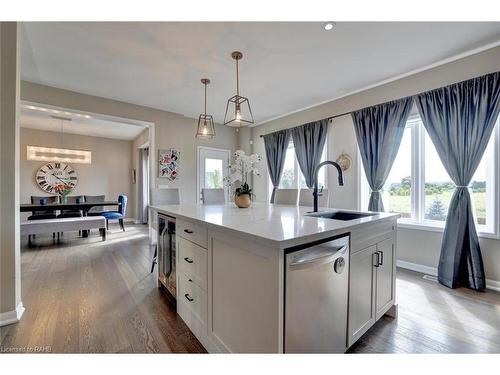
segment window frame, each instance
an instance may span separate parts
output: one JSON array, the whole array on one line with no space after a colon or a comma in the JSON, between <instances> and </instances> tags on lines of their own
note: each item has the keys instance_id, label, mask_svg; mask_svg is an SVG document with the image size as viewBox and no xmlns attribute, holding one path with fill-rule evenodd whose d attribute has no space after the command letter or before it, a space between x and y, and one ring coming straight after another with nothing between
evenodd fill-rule
<instances>
[{"instance_id":1,"label":"window frame","mask_svg":"<svg viewBox=\"0 0 500 375\"><path fill-rule=\"evenodd\" d=\"M426 131L419 114L414 114L409 117L406 126L411 128L411 164L411 181L412 185L411 194L411 218L398 218L398 226L402 228L415 229L437 232L444 232L445 221L441 221L425 219L425 137ZM479 236L485 238L500 239L500 190L500 118L499 116L492 134L491 148L484 152L492 152L491 157L487 158L486 190L493 192L487 195L487 207L492 209L487 210L487 222L492 224L483 225L476 223L476 229ZM358 200L358 210L365 210L368 204L370 189L365 175L361 157L358 146L358 173L360 184Z\"/></svg>"},{"instance_id":2,"label":"window frame","mask_svg":"<svg viewBox=\"0 0 500 375\"><path fill-rule=\"evenodd\" d=\"M294 185L293 189L306 189L300 187L301 177L303 178L303 175L297 160L293 143L293 141L290 137L289 144L287 147L287 152L290 147L290 144L292 144L294 164ZM271 180L269 174L267 174L267 189L268 197L267 201L269 202L272 194L273 189L273 185ZM328 138L325 142L322 154L321 160L327 160L328 156ZM328 186L328 172L325 168L324 187L326 190ZM281 184L281 177L280 182Z\"/></svg>"}]
</instances>

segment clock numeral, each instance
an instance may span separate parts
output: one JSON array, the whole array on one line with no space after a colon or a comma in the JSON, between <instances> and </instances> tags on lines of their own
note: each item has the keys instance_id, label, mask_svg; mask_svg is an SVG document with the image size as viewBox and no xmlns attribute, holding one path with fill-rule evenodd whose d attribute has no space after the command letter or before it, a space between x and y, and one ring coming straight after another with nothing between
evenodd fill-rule
<instances>
[{"instance_id":1,"label":"clock numeral","mask_svg":"<svg viewBox=\"0 0 500 375\"><path fill-rule=\"evenodd\" d=\"M61 164L59 163L55 163L55 167L56 169L60 169L61 168Z\"/></svg>"},{"instance_id":2,"label":"clock numeral","mask_svg":"<svg viewBox=\"0 0 500 375\"><path fill-rule=\"evenodd\" d=\"M68 170L68 174L73 174L76 172L73 170L69 171Z\"/></svg>"},{"instance_id":3,"label":"clock numeral","mask_svg":"<svg viewBox=\"0 0 500 375\"><path fill-rule=\"evenodd\" d=\"M51 164L47 164L47 168L50 170L52 170L54 168Z\"/></svg>"},{"instance_id":4,"label":"clock numeral","mask_svg":"<svg viewBox=\"0 0 500 375\"><path fill-rule=\"evenodd\" d=\"M66 164L63 170L64 171L68 168L68 164L67 166Z\"/></svg>"},{"instance_id":5,"label":"clock numeral","mask_svg":"<svg viewBox=\"0 0 500 375\"><path fill-rule=\"evenodd\" d=\"M77 177L73 176L69 178L71 179L69 180L77 180Z\"/></svg>"},{"instance_id":6,"label":"clock numeral","mask_svg":"<svg viewBox=\"0 0 500 375\"><path fill-rule=\"evenodd\" d=\"M45 177L43 176L37 176L37 180L45 180Z\"/></svg>"},{"instance_id":7,"label":"clock numeral","mask_svg":"<svg viewBox=\"0 0 500 375\"><path fill-rule=\"evenodd\" d=\"M54 188L51 186L49 186L48 189L49 192L52 192Z\"/></svg>"}]
</instances>

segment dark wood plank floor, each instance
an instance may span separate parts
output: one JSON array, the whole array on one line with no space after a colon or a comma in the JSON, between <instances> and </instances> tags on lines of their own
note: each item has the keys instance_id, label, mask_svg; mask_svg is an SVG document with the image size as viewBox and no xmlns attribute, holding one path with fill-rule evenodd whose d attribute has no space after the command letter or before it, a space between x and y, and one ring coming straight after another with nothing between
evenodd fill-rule
<instances>
[{"instance_id":1,"label":"dark wood plank floor","mask_svg":"<svg viewBox=\"0 0 500 375\"><path fill-rule=\"evenodd\" d=\"M13 348L21 351L28 347L49 347L50 351L60 353L116 352L129 353L205 353L204 349L175 312L175 308L162 292L157 289L155 280L149 273L151 254L147 237L147 226L128 225L125 233L112 226L106 242L101 242L96 232L87 239L81 239L70 233L65 234L62 244L54 245L49 236L39 237L34 248L22 247L22 286L23 302L27 309L20 323L0 328L0 345L4 352ZM500 353L500 293L490 291L480 293L465 289L450 290L432 281L423 279L421 274L398 269L397 281L398 319L384 317L350 349L350 353Z\"/></svg>"},{"instance_id":2,"label":"dark wood plank floor","mask_svg":"<svg viewBox=\"0 0 500 375\"><path fill-rule=\"evenodd\" d=\"M111 226L107 241L102 242L96 231L87 239L77 238L77 233L65 233L61 244L54 245L50 236L37 236L35 248L22 247L22 300L27 310L19 323L0 328L0 344L4 352L10 348L43 347L49 346L52 352L61 353L115 353L119 352L126 353L205 353L204 349L177 314L173 305L156 286L156 282L150 271L152 252L148 245L147 227L140 225L128 225L124 234L117 226Z\"/></svg>"}]
</instances>

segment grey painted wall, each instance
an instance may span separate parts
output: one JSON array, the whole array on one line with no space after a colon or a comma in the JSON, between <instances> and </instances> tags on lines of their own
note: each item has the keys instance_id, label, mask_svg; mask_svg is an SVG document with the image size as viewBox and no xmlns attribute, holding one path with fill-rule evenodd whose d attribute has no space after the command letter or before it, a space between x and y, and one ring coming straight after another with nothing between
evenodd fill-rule
<instances>
[{"instance_id":1,"label":"grey painted wall","mask_svg":"<svg viewBox=\"0 0 500 375\"><path fill-rule=\"evenodd\" d=\"M19 160L18 156L19 144L19 137L18 114L20 90L19 85L20 69L18 29L18 24L11 22L0 22L0 171L0 306L0 323L11 322L16 319L16 308L21 308L20 255L20 230L19 226L20 216L18 207L19 201Z\"/></svg>"},{"instance_id":2,"label":"grey painted wall","mask_svg":"<svg viewBox=\"0 0 500 375\"><path fill-rule=\"evenodd\" d=\"M97 195L106 194L106 199L115 200L119 194L126 194L129 199L126 216L130 218L135 217L135 198L132 192L132 179L131 175L132 165L132 141L119 140L97 137L93 137L71 134L65 134L63 148L88 150L92 152L92 164L71 164L78 174L78 183L71 195ZM29 203L31 195L48 195L35 184L34 176L39 167L46 163L39 161L27 161L26 145L35 145L53 147L61 147L59 133L21 128L20 135L20 203ZM29 214L23 214L25 218Z\"/></svg>"},{"instance_id":3,"label":"grey painted wall","mask_svg":"<svg viewBox=\"0 0 500 375\"><path fill-rule=\"evenodd\" d=\"M202 140L194 138L196 127L196 120L182 115L95 96L88 95L29 82L21 81L21 99L32 102L105 115L154 123L154 132L152 136L152 144L151 150L155 167L151 169L151 187L160 187L179 188L181 192L181 202L196 203L196 169L197 149L198 145L236 150L237 136L235 129L226 126L216 125L216 137L212 140ZM178 179L172 182L166 179L157 177L157 149L175 148L180 151L180 171Z\"/></svg>"}]
</instances>

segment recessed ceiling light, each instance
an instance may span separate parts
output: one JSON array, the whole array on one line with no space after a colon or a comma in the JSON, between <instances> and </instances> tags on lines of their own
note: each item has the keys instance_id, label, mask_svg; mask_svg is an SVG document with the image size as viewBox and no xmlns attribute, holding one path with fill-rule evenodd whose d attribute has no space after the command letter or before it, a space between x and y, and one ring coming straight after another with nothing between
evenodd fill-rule
<instances>
[{"instance_id":1,"label":"recessed ceiling light","mask_svg":"<svg viewBox=\"0 0 500 375\"><path fill-rule=\"evenodd\" d=\"M330 22L325 22L323 25L324 30L329 31L331 30L335 27L336 23L332 21L328 21Z\"/></svg>"}]
</instances>

